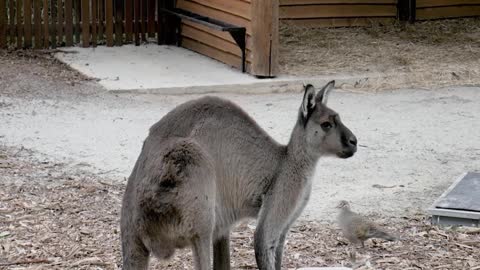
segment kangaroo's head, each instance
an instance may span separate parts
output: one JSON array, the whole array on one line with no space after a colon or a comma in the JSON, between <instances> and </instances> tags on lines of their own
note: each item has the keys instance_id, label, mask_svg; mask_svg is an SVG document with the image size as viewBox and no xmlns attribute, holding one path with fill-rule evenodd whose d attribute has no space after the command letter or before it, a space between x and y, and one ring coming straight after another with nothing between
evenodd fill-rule
<instances>
[{"instance_id":1,"label":"kangaroo's head","mask_svg":"<svg viewBox=\"0 0 480 270\"><path fill-rule=\"evenodd\" d=\"M299 117L299 125L303 125L307 151L315 155L335 155L341 158L348 158L354 155L357 149L357 140L354 134L342 123L338 114L326 105L329 93L334 88L335 82L331 81L318 91L310 84L304 86L304 95L302 104L300 108Z\"/></svg>"}]
</instances>

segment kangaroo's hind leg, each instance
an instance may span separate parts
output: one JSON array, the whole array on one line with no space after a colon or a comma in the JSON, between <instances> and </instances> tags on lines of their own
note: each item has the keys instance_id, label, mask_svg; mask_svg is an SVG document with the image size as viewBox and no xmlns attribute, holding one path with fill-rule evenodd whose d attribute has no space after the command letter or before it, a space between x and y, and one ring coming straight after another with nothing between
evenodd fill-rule
<instances>
[{"instance_id":1,"label":"kangaroo's hind leg","mask_svg":"<svg viewBox=\"0 0 480 270\"><path fill-rule=\"evenodd\" d=\"M137 240L132 236L127 237L122 237L122 244L123 270L144 270L148 269L149 253L145 246L141 242Z\"/></svg>"},{"instance_id":2,"label":"kangaroo's hind leg","mask_svg":"<svg viewBox=\"0 0 480 270\"><path fill-rule=\"evenodd\" d=\"M211 247L212 239L211 235L207 236L208 235L202 235L192 240L194 261L195 263L195 269L198 270L210 270L212 269L211 264L212 264L211 259L212 249Z\"/></svg>"}]
</instances>

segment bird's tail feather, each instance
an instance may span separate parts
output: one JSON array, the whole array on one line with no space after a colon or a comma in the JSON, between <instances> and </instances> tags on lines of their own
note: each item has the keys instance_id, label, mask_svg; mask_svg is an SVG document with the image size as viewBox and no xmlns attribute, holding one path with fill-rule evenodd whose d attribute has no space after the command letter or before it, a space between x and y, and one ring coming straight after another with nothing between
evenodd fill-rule
<instances>
[{"instance_id":1,"label":"bird's tail feather","mask_svg":"<svg viewBox=\"0 0 480 270\"><path fill-rule=\"evenodd\" d=\"M370 232L372 238L380 238L384 239L388 241L394 241L398 238L388 233L378 229L375 229Z\"/></svg>"}]
</instances>

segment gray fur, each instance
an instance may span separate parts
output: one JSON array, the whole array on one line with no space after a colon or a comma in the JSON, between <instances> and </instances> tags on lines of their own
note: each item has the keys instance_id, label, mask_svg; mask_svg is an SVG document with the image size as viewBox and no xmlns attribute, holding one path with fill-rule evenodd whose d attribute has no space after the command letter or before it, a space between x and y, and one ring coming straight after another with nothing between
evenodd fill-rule
<instances>
[{"instance_id":1,"label":"gray fur","mask_svg":"<svg viewBox=\"0 0 480 270\"><path fill-rule=\"evenodd\" d=\"M298 118L288 145L279 145L250 117L241 108L229 101L215 97L205 97L179 105L152 127L128 182L123 201L121 217L121 232L124 269L147 269L149 253L165 260L173 255L175 249L190 245L194 252L195 270L211 269L212 260L215 270L230 269L229 233L233 225L244 218L258 218L257 227L254 237L256 261L260 270L280 270L284 242L289 228L303 210L310 195L312 174L320 156L333 155L346 159L356 153L356 137L341 123L339 116L325 105L329 90L333 88L335 82L331 82L316 94L313 86L305 86L306 91L298 114Z\"/></svg>"}]
</instances>

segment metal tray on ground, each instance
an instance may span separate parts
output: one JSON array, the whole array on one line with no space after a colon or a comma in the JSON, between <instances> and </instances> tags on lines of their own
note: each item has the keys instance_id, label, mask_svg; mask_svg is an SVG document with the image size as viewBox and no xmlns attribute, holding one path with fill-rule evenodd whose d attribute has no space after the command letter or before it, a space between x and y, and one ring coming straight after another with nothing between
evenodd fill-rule
<instances>
[{"instance_id":1,"label":"metal tray on ground","mask_svg":"<svg viewBox=\"0 0 480 270\"><path fill-rule=\"evenodd\" d=\"M432 215L432 224L449 226L456 225L480 227L480 173L474 172L468 172L463 174L438 198L428 210L428 213Z\"/></svg>"}]
</instances>

